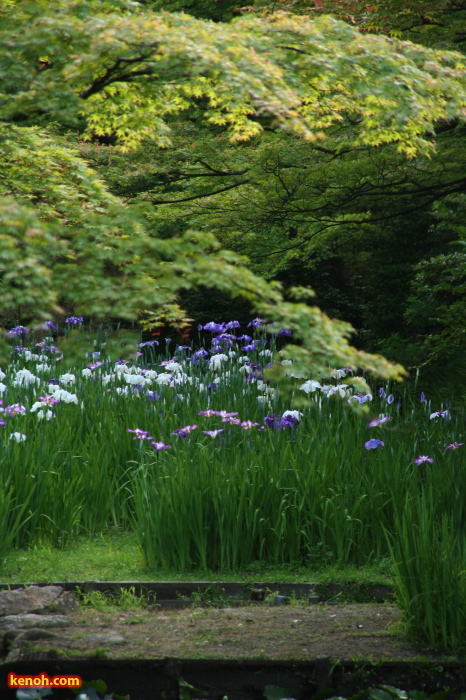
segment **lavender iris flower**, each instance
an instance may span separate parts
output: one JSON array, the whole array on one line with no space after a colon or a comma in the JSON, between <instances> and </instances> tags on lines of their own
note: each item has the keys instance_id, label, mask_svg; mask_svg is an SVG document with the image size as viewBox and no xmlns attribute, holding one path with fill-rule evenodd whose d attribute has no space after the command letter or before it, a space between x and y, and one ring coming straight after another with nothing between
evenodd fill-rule
<instances>
[{"instance_id":1,"label":"lavender iris flower","mask_svg":"<svg viewBox=\"0 0 466 700\"><path fill-rule=\"evenodd\" d=\"M152 444L151 445L158 451L165 449L172 449L172 446L170 445L166 445L162 442L158 442L154 441L150 443Z\"/></svg>"},{"instance_id":2,"label":"lavender iris flower","mask_svg":"<svg viewBox=\"0 0 466 700\"><path fill-rule=\"evenodd\" d=\"M287 428L293 428L299 425L299 419L292 415L287 415L283 417L280 417L275 414L270 414L263 419L264 424L268 427L272 428L276 430L281 430Z\"/></svg>"},{"instance_id":3,"label":"lavender iris flower","mask_svg":"<svg viewBox=\"0 0 466 700\"><path fill-rule=\"evenodd\" d=\"M386 397L386 393L383 387L380 387L379 390L379 397L383 398Z\"/></svg>"},{"instance_id":4,"label":"lavender iris flower","mask_svg":"<svg viewBox=\"0 0 466 700\"><path fill-rule=\"evenodd\" d=\"M394 401L394 397L391 393L387 398L387 403L392 404Z\"/></svg>"},{"instance_id":5,"label":"lavender iris flower","mask_svg":"<svg viewBox=\"0 0 466 700\"><path fill-rule=\"evenodd\" d=\"M377 419L373 419L368 425L368 427L379 427L384 423L391 420L392 419L388 416L384 416L384 417Z\"/></svg>"},{"instance_id":6,"label":"lavender iris flower","mask_svg":"<svg viewBox=\"0 0 466 700\"><path fill-rule=\"evenodd\" d=\"M153 440L153 437L148 435L148 431L145 431L137 428L135 429L127 429L126 432L133 433L134 433L134 435L133 440Z\"/></svg>"},{"instance_id":7,"label":"lavender iris flower","mask_svg":"<svg viewBox=\"0 0 466 700\"><path fill-rule=\"evenodd\" d=\"M29 333L29 329L21 325L13 328L6 334L8 338L12 338L16 336L21 337Z\"/></svg>"},{"instance_id":8,"label":"lavender iris flower","mask_svg":"<svg viewBox=\"0 0 466 700\"><path fill-rule=\"evenodd\" d=\"M450 417L450 414L448 410L439 410L441 411L434 412L430 414L430 419L436 418L439 417L449 421Z\"/></svg>"},{"instance_id":9,"label":"lavender iris flower","mask_svg":"<svg viewBox=\"0 0 466 700\"><path fill-rule=\"evenodd\" d=\"M256 351L257 349L253 341L251 344L243 346L241 351L248 352Z\"/></svg>"},{"instance_id":10,"label":"lavender iris flower","mask_svg":"<svg viewBox=\"0 0 466 700\"><path fill-rule=\"evenodd\" d=\"M182 439L186 439L189 433L198 428L198 425L189 425L182 428L175 429L172 433L173 435L177 435Z\"/></svg>"},{"instance_id":11,"label":"lavender iris flower","mask_svg":"<svg viewBox=\"0 0 466 700\"><path fill-rule=\"evenodd\" d=\"M83 323L84 320L82 316L78 317L72 316L65 319L66 322L74 324Z\"/></svg>"},{"instance_id":12,"label":"lavender iris flower","mask_svg":"<svg viewBox=\"0 0 466 700\"><path fill-rule=\"evenodd\" d=\"M281 337L289 337L292 335L292 331L283 328L278 332L278 336Z\"/></svg>"},{"instance_id":13,"label":"lavender iris flower","mask_svg":"<svg viewBox=\"0 0 466 700\"><path fill-rule=\"evenodd\" d=\"M240 426L245 430L247 430L260 425L259 423L253 422L249 420L245 421L240 422Z\"/></svg>"},{"instance_id":14,"label":"lavender iris flower","mask_svg":"<svg viewBox=\"0 0 466 700\"><path fill-rule=\"evenodd\" d=\"M203 328L208 331L212 332L213 333L223 333L226 329L226 327L224 323L218 324L214 322L210 322L206 324L205 324Z\"/></svg>"},{"instance_id":15,"label":"lavender iris flower","mask_svg":"<svg viewBox=\"0 0 466 700\"><path fill-rule=\"evenodd\" d=\"M201 431L204 433L208 435L214 439L221 433L224 432L224 429L216 429L218 430L206 431Z\"/></svg>"},{"instance_id":16,"label":"lavender iris flower","mask_svg":"<svg viewBox=\"0 0 466 700\"><path fill-rule=\"evenodd\" d=\"M384 442L380 440L376 439L370 439L369 441L365 442L365 446L366 450L375 449L377 449L379 445L384 448Z\"/></svg>"},{"instance_id":17,"label":"lavender iris flower","mask_svg":"<svg viewBox=\"0 0 466 700\"><path fill-rule=\"evenodd\" d=\"M464 443L462 443L454 442L450 444L444 447L445 450L455 450L464 445Z\"/></svg>"},{"instance_id":18,"label":"lavender iris flower","mask_svg":"<svg viewBox=\"0 0 466 700\"><path fill-rule=\"evenodd\" d=\"M151 340L149 341L143 342L139 344L139 348L148 347L146 346L152 347L155 345L159 346L159 342L156 340Z\"/></svg>"},{"instance_id":19,"label":"lavender iris flower","mask_svg":"<svg viewBox=\"0 0 466 700\"><path fill-rule=\"evenodd\" d=\"M425 455L421 455L414 459L414 463L417 465L420 465L427 462L432 463L434 463L434 459L430 457Z\"/></svg>"},{"instance_id":20,"label":"lavender iris flower","mask_svg":"<svg viewBox=\"0 0 466 700\"><path fill-rule=\"evenodd\" d=\"M41 330L57 330L57 328L55 324L51 321L46 321L46 322L39 324L38 329Z\"/></svg>"},{"instance_id":21,"label":"lavender iris flower","mask_svg":"<svg viewBox=\"0 0 466 700\"><path fill-rule=\"evenodd\" d=\"M261 327L264 323L264 319L258 318L254 318L249 324L248 322L248 327L257 327L255 328Z\"/></svg>"},{"instance_id":22,"label":"lavender iris flower","mask_svg":"<svg viewBox=\"0 0 466 700\"><path fill-rule=\"evenodd\" d=\"M422 403L426 403L427 401L426 397L424 393L425 392L421 392L420 397L420 402Z\"/></svg>"},{"instance_id":23,"label":"lavender iris flower","mask_svg":"<svg viewBox=\"0 0 466 700\"><path fill-rule=\"evenodd\" d=\"M241 326L241 324L237 321L231 321L225 324L225 328L226 330L230 330L236 328L240 328Z\"/></svg>"}]
</instances>

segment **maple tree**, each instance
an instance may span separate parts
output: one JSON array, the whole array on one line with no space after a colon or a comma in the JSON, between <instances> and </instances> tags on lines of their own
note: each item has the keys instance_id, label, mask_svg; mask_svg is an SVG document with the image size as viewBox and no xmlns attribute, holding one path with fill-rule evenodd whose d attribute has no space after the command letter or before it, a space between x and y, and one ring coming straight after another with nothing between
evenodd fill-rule
<instances>
[{"instance_id":1,"label":"maple tree","mask_svg":"<svg viewBox=\"0 0 466 700\"><path fill-rule=\"evenodd\" d=\"M262 17L242 17L228 24L217 24L181 14L158 13L129 2L56 2L18 2L3 6L0 29L0 139L5 165L1 181L1 315L43 318L66 307L82 313L128 317L144 314L154 320L162 311L176 318L183 314L177 306L180 291L202 284L248 298L260 314L292 329L300 346L289 346L299 365L319 371L338 365L358 366L387 377L401 378L401 368L349 346L350 325L331 320L309 304L284 301L280 286L266 282L246 267L244 258L221 248L209 231L159 237L151 221L148 201L128 202L111 192L76 147L76 140L111 142L118 154L131 154L150 143L159 148L168 148L177 117L194 110L209 128L220 130L233 144L260 137L268 128L281 129L298 140L322 149L334 130L349 124L344 142L335 144L339 153L351 148L378 148L388 143L399 155L429 157L434 151L435 125L464 119L466 107L465 64L462 55L364 33L328 15L309 19L281 13ZM310 293L300 289L298 296L304 301Z\"/></svg>"}]
</instances>

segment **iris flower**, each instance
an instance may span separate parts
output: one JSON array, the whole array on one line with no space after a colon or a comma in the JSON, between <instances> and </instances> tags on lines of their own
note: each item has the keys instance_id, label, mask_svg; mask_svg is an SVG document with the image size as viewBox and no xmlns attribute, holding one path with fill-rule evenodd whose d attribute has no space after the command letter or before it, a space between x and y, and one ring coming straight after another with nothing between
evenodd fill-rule
<instances>
[{"instance_id":1,"label":"iris flower","mask_svg":"<svg viewBox=\"0 0 466 700\"><path fill-rule=\"evenodd\" d=\"M206 431L201 431L204 433L208 435L213 439L217 437L217 435L224 431L224 429L216 429L218 430Z\"/></svg>"},{"instance_id":2,"label":"iris flower","mask_svg":"<svg viewBox=\"0 0 466 700\"><path fill-rule=\"evenodd\" d=\"M82 316L78 317L77 317L72 316L65 319L65 322L74 324L83 323L84 320Z\"/></svg>"},{"instance_id":3,"label":"iris flower","mask_svg":"<svg viewBox=\"0 0 466 700\"><path fill-rule=\"evenodd\" d=\"M133 441L134 440L153 440L153 437L148 435L148 431L145 431L137 428L135 429L127 429L126 432L134 433Z\"/></svg>"},{"instance_id":4,"label":"iris flower","mask_svg":"<svg viewBox=\"0 0 466 700\"><path fill-rule=\"evenodd\" d=\"M8 338L12 338L16 336L21 337L29 333L29 329L21 325L13 328L6 334Z\"/></svg>"},{"instance_id":5,"label":"iris flower","mask_svg":"<svg viewBox=\"0 0 466 700\"><path fill-rule=\"evenodd\" d=\"M165 449L170 449L173 447L170 445L166 445L162 442L158 442L154 441L150 443L152 444L151 445L158 451Z\"/></svg>"},{"instance_id":6,"label":"iris flower","mask_svg":"<svg viewBox=\"0 0 466 700\"><path fill-rule=\"evenodd\" d=\"M432 463L434 463L434 459L430 457L425 455L421 455L414 459L414 463L417 465L420 465L427 462Z\"/></svg>"},{"instance_id":7,"label":"iris flower","mask_svg":"<svg viewBox=\"0 0 466 700\"><path fill-rule=\"evenodd\" d=\"M13 432L15 433L10 434L9 438L10 440L13 439L17 442L24 442L27 438L27 436L18 432Z\"/></svg>"},{"instance_id":8,"label":"iris flower","mask_svg":"<svg viewBox=\"0 0 466 700\"><path fill-rule=\"evenodd\" d=\"M391 420L391 417L387 416L384 416L378 419L373 419L368 425L368 427L379 427L384 423Z\"/></svg>"},{"instance_id":9,"label":"iris flower","mask_svg":"<svg viewBox=\"0 0 466 700\"><path fill-rule=\"evenodd\" d=\"M253 427L261 425L258 423L253 422L249 420L245 421L240 422L241 427L245 430L251 429Z\"/></svg>"},{"instance_id":10,"label":"iris flower","mask_svg":"<svg viewBox=\"0 0 466 700\"><path fill-rule=\"evenodd\" d=\"M220 411L216 411L215 414L223 419L227 419L238 415L238 412L228 412L224 410Z\"/></svg>"},{"instance_id":11,"label":"iris flower","mask_svg":"<svg viewBox=\"0 0 466 700\"><path fill-rule=\"evenodd\" d=\"M177 435L182 439L186 439L188 434L189 433L198 428L198 425L189 425L182 428L175 429L172 433L173 435Z\"/></svg>"},{"instance_id":12,"label":"iris flower","mask_svg":"<svg viewBox=\"0 0 466 700\"><path fill-rule=\"evenodd\" d=\"M434 412L430 414L430 419L440 417L446 420L450 420L450 414L448 410L439 410L441 411Z\"/></svg>"},{"instance_id":13,"label":"iris flower","mask_svg":"<svg viewBox=\"0 0 466 700\"><path fill-rule=\"evenodd\" d=\"M455 450L464 445L464 443L462 443L454 442L450 444L444 447L445 450Z\"/></svg>"},{"instance_id":14,"label":"iris flower","mask_svg":"<svg viewBox=\"0 0 466 700\"><path fill-rule=\"evenodd\" d=\"M380 440L376 439L370 439L369 441L365 442L365 446L366 450L375 449L377 449L379 445L384 448L384 442Z\"/></svg>"}]
</instances>

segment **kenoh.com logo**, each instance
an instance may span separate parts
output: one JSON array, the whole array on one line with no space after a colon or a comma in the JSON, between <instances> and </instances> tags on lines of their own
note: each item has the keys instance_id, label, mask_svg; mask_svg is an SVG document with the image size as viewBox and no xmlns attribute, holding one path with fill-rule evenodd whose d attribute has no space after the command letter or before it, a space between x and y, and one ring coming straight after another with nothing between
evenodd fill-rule
<instances>
[{"instance_id":1,"label":"kenoh.com logo","mask_svg":"<svg viewBox=\"0 0 466 700\"><path fill-rule=\"evenodd\" d=\"M13 672L7 673L7 684L9 688L33 688L37 689L54 688L80 688L82 685L82 680L80 676L72 675L59 675L50 677L47 673L42 672L36 675L20 675Z\"/></svg>"}]
</instances>

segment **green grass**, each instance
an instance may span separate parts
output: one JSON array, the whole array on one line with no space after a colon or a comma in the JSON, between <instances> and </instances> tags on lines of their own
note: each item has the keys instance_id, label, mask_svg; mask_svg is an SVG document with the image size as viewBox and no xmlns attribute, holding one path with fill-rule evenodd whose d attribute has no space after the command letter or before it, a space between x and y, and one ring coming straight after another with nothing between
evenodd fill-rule
<instances>
[{"instance_id":1,"label":"green grass","mask_svg":"<svg viewBox=\"0 0 466 700\"><path fill-rule=\"evenodd\" d=\"M353 565L310 568L286 565L271 567L255 562L246 569L234 571L216 571L195 569L186 571L167 569L150 570L144 562L135 535L131 533L107 533L88 539L76 539L65 548L58 550L49 545L36 545L30 549L10 550L0 568L0 583L42 583L76 581L191 581L258 582L283 583L287 582L344 583L349 582L393 585L391 565L388 559L359 568Z\"/></svg>"}]
</instances>

